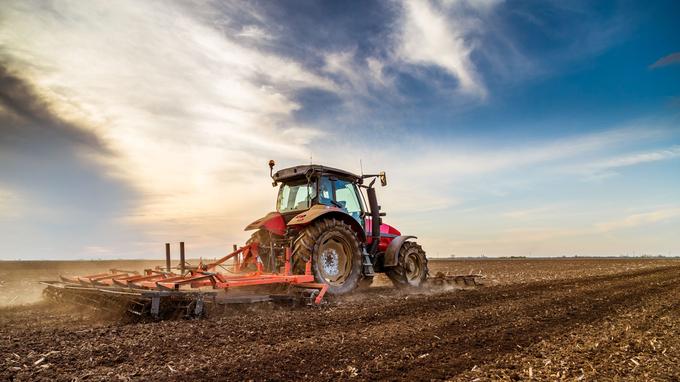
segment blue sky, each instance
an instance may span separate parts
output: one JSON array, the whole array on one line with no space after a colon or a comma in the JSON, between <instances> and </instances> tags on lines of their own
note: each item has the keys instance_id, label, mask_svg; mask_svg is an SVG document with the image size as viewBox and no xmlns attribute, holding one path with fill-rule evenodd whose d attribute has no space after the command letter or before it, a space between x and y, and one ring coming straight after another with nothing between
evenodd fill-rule
<instances>
[{"instance_id":1,"label":"blue sky","mask_svg":"<svg viewBox=\"0 0 680 382\"><path fill-rule=\"evenodd\" d=\"M430 256L526 256L680 254L680 33L676 32L680 6L675 1L424 1L136 2L6 2L0 10L0 174L0 259L133 258L161 256L163 242L185 240L192 256L215 257L249 237L241 228L273 208L276 190L268 186L266 162L272 158L284 167L310 161L359 171L360 158L366 171L387 170L391 185L379 192L388 221L406 233L417 235Z\"/></svg>"}]
</instances>

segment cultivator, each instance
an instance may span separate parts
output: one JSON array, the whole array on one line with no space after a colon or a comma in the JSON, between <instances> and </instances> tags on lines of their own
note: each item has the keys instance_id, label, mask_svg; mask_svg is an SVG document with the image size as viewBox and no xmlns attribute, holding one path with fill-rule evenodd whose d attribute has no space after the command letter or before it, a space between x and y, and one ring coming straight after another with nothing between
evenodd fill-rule
<instances>
[{"instance_id":1,"label":"cultivator","mask_svg":"<svg viewBox=\"0 0 680 382\"><path fill-rule=\"evenodd\" d=\"M184 243L180 243L180 263L175 267L170 266L169 244L166 244L166 268L145 269L142 273L130 270L112 269L108 272L83 276L61 277L61 281L40 281L46 287L43 292L46 298L54 301L86 306L95 310L118 315L129 313L134 316L158 319L200 318L209 311L224 310L230 305L269 302L290 304L321 305L329 285L315 282L311 269L311 261L306 261L304 274L292 274L291 249L286 247L283 266L277 273L265 272L259 253L258 243L252 243L240 248L214 262L192 266L185 261ZM450 275L439 272L433 277L428 277L424 285L431 287L449 287L466 288L479 286L484 276L480 274ZM226 272L215 272L219 267ZM226 264L230 259L232 264Z\"/></svg>"},{"instance_id":2,"label":"cultivator","mask_svg":"<svg viewBox=\"0 0 680 382\"><path fill-rule=\"evenodd\" d=\"M481 274L455 275L446 274L442 272L438 272L434 277L428 277L427 283L433 286L440 287L448 286L453 287L459 287L463 288L470 287L475 287L483 285L483 280L485 277Z\"/></svg>"},{"instance_id":3,"label":"cultivator","mask_svg":"<svg viewBox=\"0 0 680 382\"><path fill-rule=\"evenodd\" d=\"M147 269L141 274L135 271L112 269L107 273L70 277L61 276L61 281L43 281L45 296L49 299L89 306L98 310L115 313L127 312L140 316L150 316L155 318L201 317L207 310L230 304L271 301L278 302L303 303L313 305L321 304L328 287L325 283L316 283L311 272L311 259L306 263L304 274L292 274L290 247L285 250L284 266L277 272L265 272L258 251L258 243L252 243L237 249L215 262L191 266L186 263L184 253L184 243L180 243L180 265L174 268L170 267L169 245L166 243L166 268ZM277 294L259 294L263 289L269 292L282 292ZM230 269L224 264L229 260L233 260ZM216 272L218 266L228 273Z\"/></svg>"}]
</instances>

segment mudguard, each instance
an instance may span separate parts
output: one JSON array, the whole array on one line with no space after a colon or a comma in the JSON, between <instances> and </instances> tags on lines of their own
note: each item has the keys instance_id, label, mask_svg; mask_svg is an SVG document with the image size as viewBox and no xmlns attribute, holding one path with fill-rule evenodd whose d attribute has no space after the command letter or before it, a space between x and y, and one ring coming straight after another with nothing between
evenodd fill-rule
<instances>
[{"instance_id":1,"label":"mudguard","mask_svg":"<svg viewBox=\"0 0 680 382\"><path fill-rule=\"evenodd\" d=\"M285 231L286 224L281 214L275 211L269 213L263 217L253 222L246 227L245 231L258 229L263 228L275 234L280 236L284 235Z\"/></svg>"},{"instance_id":2,"label":"mudguard","mask_svg":"<svg viewBox=\"0 0 680 382\"><path fill-rule=\"evenodd\" d=\"M383 267L392 267L397 265L399 258L398 258L400 250L404 243L409 239L417 239L417 236L403 235L395 238L389 244L385 253L384 259L384 263Z\"/></svg>"},{"instance_id":3,"label":"mudguard","mask_svg":"<svg viewBox=\"0 0 680 382\"><path fill-rule=\"evenodd\" d=\"M354 231L356 232L361 243L364 243L366 239L365 231L359 222L346 212L338 207L317 204L313 206L308 210L301 213L295 216L288 222L288 226L302 226L310 223L323 216L329 218L334 218L343 221L351 226Z\"/></svg>"}]
</instances>

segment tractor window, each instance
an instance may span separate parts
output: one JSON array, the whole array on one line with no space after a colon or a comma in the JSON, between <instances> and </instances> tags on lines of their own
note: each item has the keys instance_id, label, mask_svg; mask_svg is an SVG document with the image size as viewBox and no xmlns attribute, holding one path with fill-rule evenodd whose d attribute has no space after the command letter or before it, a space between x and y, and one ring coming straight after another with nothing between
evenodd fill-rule
<instances>
[{"instance_id":1,"label":"tractor window","mask_svg":"<svg viewBox=\"0 0 680 382\"><path fill-rule=\"evenodd\" d=\"M357 221L361 222L361 206L358 198L356 186L351 182L343 180L335 180L335 200L342 205L347 212L354 217Z\"/></svg>"},{"instance_id":2,"label":"tractor window","mask_svg":"<svg viewBox=\"0 0 680 382\"><path fill-rule=\"evenodd\" d=\"M303 181L283 184L280 189L277 201L277 210L280 212L288 212L308 209L311 205L311 201L316 195L316 183L312 182L308 184L306 180L301 180Z\"/></svg>"},{"instance_id":3,"label":"tractor window","mask_svg":"<svg viewBox=\"0 0 680 382\"><path fill-rule=\"evenodd\" d=\"M319 187L319 204L332 205L333 195L333 185L331 180L328 177L324 176L320 178Z\"/></svg>"}]
</instances>

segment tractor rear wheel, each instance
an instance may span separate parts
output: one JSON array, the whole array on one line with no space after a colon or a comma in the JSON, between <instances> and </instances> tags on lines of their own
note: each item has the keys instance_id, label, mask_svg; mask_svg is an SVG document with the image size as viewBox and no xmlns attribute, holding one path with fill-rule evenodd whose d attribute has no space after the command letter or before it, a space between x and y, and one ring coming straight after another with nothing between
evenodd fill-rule
<instances>
[{"instance_id":1,"label":"tractor rear wheel","mask_svg":"<svg viewBox=\"0 0 680 382\"><path fill-rule=\"evenodd\" d=\"M396 287L418 287L425 282L428 274L427 257L421 246L414 242L405 242L399 252L398 265L390 269L386 273Z\"/></svg>"},{"instance_id":2,"label":"tractor rear wheel","mask_svg":"<svg viewBox=\"0 0 680 382\"><path fill-rule=\"evenodd\" d=\"M324 219L315 222L306 227L295 240L293 248L293 254L295 258L295 268L298 273L304 270L305 264L308 259L312 258L312 271L317 282L329 284L328 293L336 295L348 293L356 289L363 277L361 269L362 265L361 248L356 234L348 224L335 219Z\"/></svg>"}]
</instances>

